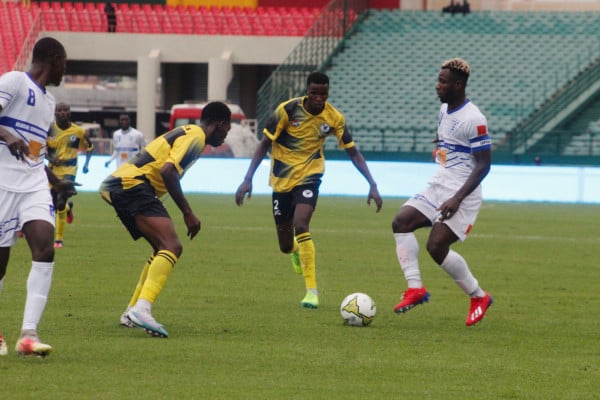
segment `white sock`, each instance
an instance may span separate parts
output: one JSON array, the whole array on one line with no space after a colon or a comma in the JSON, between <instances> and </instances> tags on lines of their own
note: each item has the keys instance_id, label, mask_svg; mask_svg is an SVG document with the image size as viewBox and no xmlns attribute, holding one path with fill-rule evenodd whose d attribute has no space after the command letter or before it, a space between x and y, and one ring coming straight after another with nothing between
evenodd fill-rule
<instances>
[{"instance_id":1,"label":"white sock","mask_svg":"<svg viewBox=\"0 0 600 400\"><path fill-rule=\"evenodd\" d=\"M49 291L51 286L54 262L37 262L33 261L30 273L27 282L27 293L23 321L22 330L31 330L36 331L37 327L45 308Z\"/></svg>"},{"instance_id":2,"label":"white sock","mask_svg":"<svg viewBox=\"0 0 600 400\"><path fill-rule=\"evenodd\" d=\"M4 276L1 280L0 278L0 292L2 291L3 287Z\"/></svg>"},{"instance_id":3,"label":"white sock","mask_svg":"<svg viewBox=\"0 0 600 400\"><path fill-rule=\"evenodd\" d=\"M151 309L152 305L148 300L142 299L138 299L138 300L133 308L136 310L140 311L151 312Z\"/></svg>"},{"instance_id":4,"label":"white sock","mask_svg":"<svg viewBox=\"0 0 600 400\"><path fill-rule=\"evenodd\" d=\"M485 296L485 292L480 288L477 279L472 274L468 267L467 263L461 255L451 249L446 257L440 266L452 277L460 288L468 295L472 297L480 297Z\"/></svg>"},{"instance_id":5,"label":"white sock","mask_svg":"<svg viewBox=\"0 0 600 400\"><path fill-rule=\"evenodd\" d=\"M403 272L409 288L421 288L422 284L418 262L419 245L414 233L395 233L394 236L396 243L396 252L401 268Z\"/></svg>"}]
</instances>

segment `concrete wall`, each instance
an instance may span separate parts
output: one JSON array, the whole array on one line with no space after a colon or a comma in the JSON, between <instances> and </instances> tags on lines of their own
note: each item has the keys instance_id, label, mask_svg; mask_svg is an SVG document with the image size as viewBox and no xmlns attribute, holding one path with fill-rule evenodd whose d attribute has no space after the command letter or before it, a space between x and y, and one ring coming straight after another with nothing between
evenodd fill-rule
<instances>
[{"instance_id":1,"label":"concrete wall","mask_svg":"<svg viewBox=\"0 0 600 400\"><path fill-rule=\"evenodd\" d=\"M89 33L47 32L46 35L54 37L63 43L67 51L69 60L110 61L131 61L136 62L141 57L145 57L155 49L159 50L161 62L180 63L208 63L211 58L220 58L225 52L231 52L233 64L280 64L297 44L301 41L302 37L255 37L233 36L165 35L128 34L108 33Z\"/></svg>"}]
</instances>

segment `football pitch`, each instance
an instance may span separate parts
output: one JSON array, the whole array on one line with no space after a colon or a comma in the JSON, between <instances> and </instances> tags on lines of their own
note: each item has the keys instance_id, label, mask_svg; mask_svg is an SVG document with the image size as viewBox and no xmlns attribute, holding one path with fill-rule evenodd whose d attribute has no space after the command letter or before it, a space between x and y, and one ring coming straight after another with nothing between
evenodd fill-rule
<instances>
[{"instance_id":1,"label":"football pitch","mask_svg":"<svg viewBox=\"0 0 600 400\"><path fill-rule=\"evenodd\" d=\"M453 246L467 261L484 289L493 294L494 302L485 319L475 327L464 326L470 301L425 252L426 229L418 232L422 276L432 300L400 316L391 312L406 285L396 258L390 223L403 199L385 198L381 213L366 205L366 197L321 197L310 228L317 251L317 274L321 304L318 310L302 309L299 304L304 294L304 280L293 271L289 257L279 252L268 196L256 196L239 208L231 195L189 195L193 208L202 221L202 230L192 242L186 236L181 215L170 199L166 202L184 245L184 251L152 311L169 332L169 339L155 339L138 329L119 328L118 320L128 301L151 247L143 241L133 242L112 211L95 193L82 193L75 197L75 222L66 228L64 248L57 250L54 279L48 305L38 331L42 339L53 346L55 352L45 359L21 358L13 352L20 327L30 258L25 241L21 239L13 250L0 301L0 326L8 342L10 354L0 358L0 389L3 399L526 399L600 399L600 322L599 205L485 202L468 241ZM343 326L338 306L346 295L359 291L369 294L377 303L377 314L371 326L364 328Z\"/></svg>"}]
</instances>

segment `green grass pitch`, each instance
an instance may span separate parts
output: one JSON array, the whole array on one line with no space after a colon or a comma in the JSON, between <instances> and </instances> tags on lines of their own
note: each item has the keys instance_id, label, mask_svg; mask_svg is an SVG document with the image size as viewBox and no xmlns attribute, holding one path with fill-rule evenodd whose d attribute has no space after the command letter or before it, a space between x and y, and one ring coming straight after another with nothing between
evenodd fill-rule
<instances>
[{"instance_id":1,"label":"green grass pitch","mask_svg":"<svg viewBox=\"0 0 600 400\"><path fill-rule=\"evenodd\" d=\"M170 333L169 339L153 339L142 331L119 328L118 321L151 248L143 241L133 242L110 209L96 193L82 193L75 197L75 222L66 229L64 249L57 250L54 280L48 305L39 328L40 336L54 347L54 353L46 359L21 358L13 352L23 313L26 277L30 267L28 249L23 239L15 246L0 301L0 327L8 340L10 355L0 358L0 388L2 399L278 399L600 399L600 322L599 205L485 203L469 239L453 247L465 257L482 286L494 296L494 304L482 323L470 328L464 326L469 300L425 252L426 229L419 232L422 277L432 296L429 303L398 316L391 311L406 286L396 259L390 223L403 199L386 198L379 215L362 198L320 197L311 228L316 247L321 307L316 311L299 307L304 291L303 279L294 273L288 256L279 253L267 196L255 196L239 209L231 195L189 195L194 209L203 222L200 234L193 241L187 240L181 215L169 199L167 204L184 244L184 253L154 307L154 314ZM340 300L356 290L370 294L377 304L378 313L372 325L364 329L343 326L339 311Z\"/></svg>"}]
</instances>

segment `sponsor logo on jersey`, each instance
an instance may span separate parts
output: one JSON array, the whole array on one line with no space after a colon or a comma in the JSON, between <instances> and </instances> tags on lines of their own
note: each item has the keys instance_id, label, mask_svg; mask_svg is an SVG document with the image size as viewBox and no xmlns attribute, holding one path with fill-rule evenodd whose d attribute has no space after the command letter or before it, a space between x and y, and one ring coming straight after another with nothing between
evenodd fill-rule
<instances>
[{"instance_id":1,"label":"sponsor logo on jersey","mask_svg":"<svg viewBox=\"0 0 600 400\"><path fill-rule=\"evenodd\" d=\"M487 126L485 125L480 125L478 126L477 127L477 132L478 136L482 136L486 134L487 134Z\"/></svg>"}]
</instances>

